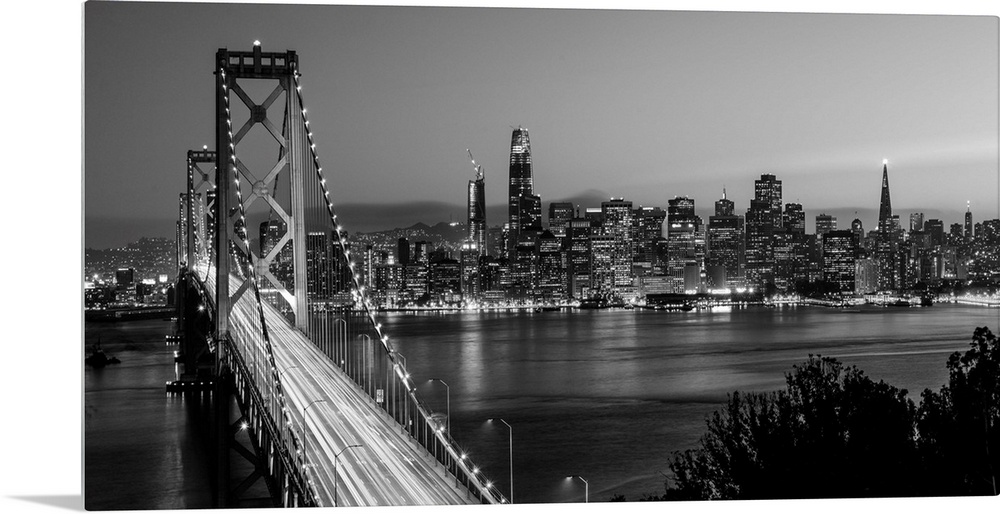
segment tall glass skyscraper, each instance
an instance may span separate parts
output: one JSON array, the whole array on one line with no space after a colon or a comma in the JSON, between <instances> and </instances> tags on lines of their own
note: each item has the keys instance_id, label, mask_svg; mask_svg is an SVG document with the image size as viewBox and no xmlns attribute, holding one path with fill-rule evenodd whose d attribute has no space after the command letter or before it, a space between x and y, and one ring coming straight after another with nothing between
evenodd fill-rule
<instances>
[{"instance_id":1,"label":"tall glass skyscraper","mask_svg":"<svg viewBox=\"0 0 1000 514\"><path fill-rule=\"evenodd\" d=\"M487 235L486 226L485 181L484 173L481 166L476 169L477 174L476 179L468 181L468 238L475 250L481 254L488 254L486 240Z\"/></svg>"},{"instance_id":2,"label":"tall glass skyscraper","mask_svg":"<svg viewBox=\"0 0 1000 514\"><path fill-rule=\"evenodd\" d=\"M508 205L509 221L509 229L507 246L508 254L513 254L522 225L521 221L522 207L527 202L522 202L522 197L533 196L533 179L530 143L527 129L520 127L512 131L509 170L509 201Z\"/></svg>"}]
</instances>

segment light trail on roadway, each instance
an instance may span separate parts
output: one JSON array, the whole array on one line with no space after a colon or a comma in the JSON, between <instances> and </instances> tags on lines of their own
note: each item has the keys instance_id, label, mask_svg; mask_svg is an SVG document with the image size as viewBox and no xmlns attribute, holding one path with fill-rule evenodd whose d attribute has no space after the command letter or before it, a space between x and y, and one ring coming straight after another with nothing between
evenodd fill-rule
<instances>
[{"instance_id":1,"label":"light trail on roadway","mask_svg":"<svg viewBox=\"0 0 1000 514\"><path fill-rule=\"evenodd\" d=\"M286 408L290 410L293 426L302 446L307 478L312 481L320 506L358 506L389 506L475 504L479 502L466 487L457 485L455 477L417 441L404 431L399 424L324 354L301 332L292 326L271 306L265 303L263 307L273 354L283 388ZM249 289L235 304L230 315L231 334L242 327L255 327L260 313ZM256 340L251 355L242 355L249 368L267 369L268 364L262 341ZM214 276L209 276L204 284L214 294ZM272 415L277 423L282 423L281 417Z\"/></svg>"}]
</instances>

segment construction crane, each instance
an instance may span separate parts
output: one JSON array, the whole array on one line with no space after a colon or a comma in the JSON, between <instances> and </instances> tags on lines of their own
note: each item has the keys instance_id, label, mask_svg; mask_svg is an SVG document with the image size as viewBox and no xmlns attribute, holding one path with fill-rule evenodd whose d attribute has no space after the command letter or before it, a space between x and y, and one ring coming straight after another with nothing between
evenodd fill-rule
<instances>
[{"instance_id":1,"label":"construction crane","mask_svg":"<svg viewBox=\"0 0 1000 514\"><path fill-rule=\"evenodd\" d=\"M476 172L477 180L484 180L484 170L483 166L478 164L474 158L473 154L472 154L470 149L467 149L468 154Z\"/></svg>"}]
</instances>

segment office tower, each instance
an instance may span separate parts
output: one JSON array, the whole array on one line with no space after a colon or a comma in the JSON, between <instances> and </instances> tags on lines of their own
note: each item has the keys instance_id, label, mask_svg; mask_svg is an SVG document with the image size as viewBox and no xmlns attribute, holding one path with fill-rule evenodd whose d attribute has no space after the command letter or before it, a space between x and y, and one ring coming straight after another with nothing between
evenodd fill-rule
<instances>
[{"instance_id":1,"label":"office tower","mask_svg":"<svg viewBox=\"0 0 1000 514\"><path fill-rule=\"evenodd\" d=\"M461 278L461 290L466 301L477 299L481 291L480 284L479 275L480 256L485 257L487 254L473 243L467 241L462 246L460 256Z\"/></svg>"},{"instance_id":2,"label":"office tower","mask_svg":"<svg viewBox=\"0 0 1000 514\"><path fill-rule=\"evenodd\" d=\"M774 228L778 228L782 226L782 182L776 179L774 175L768 174L762 174L760 179L755 181L755 198L767 203L767 211L770 218L769 222Z\"/></svg>"},{"instance_id":3,"label":"office tower","mask_svg":"<svg viewBox=\"0 0 1000 514\"><path fill-rule=\"evenodd\" d=\"M716 202L716 215L709 218L706 238L707 242L706 267L711 278L709 288L717 289L742 287L742 264L745 242L743 234L743 218L733 214L733 202L726 200L724 191L724 198Z\"/></svg>"},{"instance_id":4,"label":"office tower","mask_svg":"<svg viewBox=\"0 0 1000 514\"><path fill-rule=\"evenodd\" d=\"M591 221L591 227L596 233L603 223L603 213L601 207L587 207L585 211L584 217Z\"/></svg>"},{"instance_id":5,"label":"office tower","mask_svg":"<svg viewBox=\"0 0 1000 514\"><path fill-rule=\"evenodd\" d=\"M404 237L398 239L397 246L397 261L399 264L404 266L410 263L410 247L408 239Z\"/></svg>"},{"instance_id":6,"label":"office tower","mask_svg":"<svg viewBox=\"0 0 1000 514\"><path fill-rule=\"evenodd\" d=\"M486 240L487 236L486 225L485 180L481 165L476 168L477 175L475 179L468 182L468 210L467 214L468 238L470 242L478 252L486 254L488 251Z\"/></svg>"},{"instance_id":7,"label":"office tower","mask_svg":"<svg viewBox=\"0 0 1000 514\"><path fill-rule=\"evenodd\" d=\"M816 225L816 234L819 236L831 231L837 230L837 221L835 216L824 214L816 215L815 223Z\"/></svg>"},{"instance_id":8,"label":"office tower","mask_svg":"<svg viewBox=\"0 0 1000 514\"><path fill-rule=\"evenodd\" d=\"M887 168L887 161L883 161L883 170L877 238L875 245L875 255L879 268L879 290L893 290L900 286L901 280L899 266L898 251L901 235L897 229L898 225L898 217L892 215Z\"/></svg>"},{"instance_id":9,"label":"office tower","mask_svg":"<svg viewBox=\"0 0 1000 514\"><path fill-rule=\"evenodd\" d=\"M973 219L971 211L971 203L967 203L967 211L965 214L964 223L965 221L964 232L964 240L970 243L973 238Z\"/></svg>"},{"instance_id":10,"label":"office tower","mask_svg":"<svg viewBox=\"0 0 1000 514\"><path fill-rule=\"evenodd\" d=\"M727 199L725 188L723 190L723 197L715 202L715 216L730 216L734 215L735 205L733 201Z\"/></svg>"},{"instance_id":11,"label":"office tower","mask_svg":"<svg viewBox=\"0 0 1000 514\"><path fill-rule=\"evenodd\" d=\"M864 244L865 235L862 222L859 218L855 218L852 222L851 226L851 230L855 235L857 239L859 248L863 248ZM921 227L922 225L922 218L921 220ZM911 220L912 223L912 217Z\"/></svg>"},{"instance_id":12,"label":"office tower","mask_svg":"<svg viewBox=\"0 0 1000 514\"><path fill-rule=\"evenodd\" d=\"M925 222L925 231L930 234L931 244L939 246L944 244L944 228L943 221L938 219L930 219Z\"/></svg>"},{"instance_id":13,"label":"office tower","mask_svg":"<svg viewBox=\"0 0 1000 514\"><path fill-rule=\"evenodd\" d=\"M686 197L676 197L668 201L666 239L667 237L667 275L671 277L672 289L673 293L685 293L685 267L690 264L701 265L697 257L697 247L696 243L698 228L698 220L695 214L695 203L693 199Z\"/></svg>"},{"instance_id":14,"label":"office tower","mask_svg":"<svg viewBox=\"0 0 1000 514\"><path fill-rule=\"evenodd\" d=\"M892 214L887 167L887 161L883 160L883 173L881 189L880 206L878 224L878 230L881 232L888 232L890 228L888 224Z\"/></svg>"},{"instance_id":15,"label":"office tower","mask_svg":"<svg viewBox=\"0 0 1000 514\"><path fill-rule=\"evenodd\" d=\"M774 229L769 203L758 199L752 199L745 217L745 278L747 286L760 289L768 283L773 281L773 267L774 263L772 242Z\"/></svg>"},{"instance_id":16,"label":"office tower","mask_svg":"<svg viewBox=\"0 0 1000 514\"><path fill-rule=\"evenodd\" d=\"M856 272L857 245L854 233L848 230L834 230L822 234L823 258L823 275L825 281L836 285L841 292L848 293L854 292Z\"/></svg>"},{"instance_id":17,"label":"office tower","mask_svg":"<svg viewBox=\"0 0 1000 514\"><path fill-rule=\"evenodd\" d=\"M963 225L959 223L951 223L947 239L947 244L951 246L960 246L964 240Z\"/></svg>"},{"instance_id":18,"label":"office tower","mask_svg":"<svg viewBox=\"0 0 1000 514\"><path fill-rule=\"evenodd\" d=\"M324 301L329 299L331 293L329 277L332 273L332 259L330 242L325 232L308 232L306 237L307 291L307 296L310 301Z\"/></svg>"},{"instance_id":19,"label":"office tower","mask_svg":"<svg viewBox=\"0 0 1000 514\"><path fill-rule=\"evenodd\" d=\"M289 240L276 252L270 263L269 270L285 288L291 290L294 278L292 252L292 245ZM283 220L274 219L260 223L259 229L259 242L260 254L262 258L271 254L277 244L281 242L287 231L287 225Z\"/></svg>"},{"instance_id":20,"label":"office tower","mask_svg":"<svg viewBox=\"0 0 1000 514\"><path fill-rule=\"evenodd\" d=\"M612 295L615 291L615 284L616 274L614 266L619 245L614 236L608 235L591 235L589 244L590 250L590 291L589 296L600 295Z\"/></svg>"},{"instance_id":21,"label":"office tower","mask_svg":"<svg viewBox=\"0 0 1000 514\"><path fill-rule=\"evenodd\" d=\"M126 288L131 286L136 282L135 277L135 268L120 268L116 270L115 277L115 282L118 289Z\"/></svg>"},{"instance_id":22,"label":"office tower","mask_svg":"<svg viewBox=\"0 0 1000 514\"><path fill-rule=\"evenodd\" d=\"M782 223L783 227L788 229L790 233L797 235L805 235L805 213L800 203L786 203L784 211L782 215L783 221Z\"/></svg>"},{"instance_id":23,"label":"office tower","mask_svg":"<svg viewBox=\"0 0 1000 514\"><path fill-rule=\"evenodd\" d=\"M518 203L519 207L518 217L520 225L518 239L526 232L541 232L542 228L542 219L541 198L536 195L525 195L520 198Z\"/></svg>"},{"instance_id":24,"label":"office tower","mask_svg":"<svg viewBox=\"0 0 1000 514\"><path fill-rule=\"evenodd\" d=\"M878 286L878 269L877 264L873 258L860 258L855 261L855 277L854 292L858 294L867 294L876 293Z\"/></svg>"},{"instance_id":25,"label":"office tower","mask_svg":"<svg viewBox=\"0 0 1000 514\"><path fill-rule=\"evenodd\" d=\"M745 274L747 285L754 288L761 288L774 281L774 256L772 242L775 231L781 227L782 219L781 203L782 183L771 174L762 174L760 179L755 181L755 198L751 200L745 219L746 255Z\"/></svg>"},{"instance_id":26,"label":"office tower","mask_svg":"<svg viewBox=\"0 0 1000 514\"><path fill-rule=\"evenodd\" d=\"M631 293L633 285L632 277L633 247L632 240L633 210L631 201L627 201L622 198L613 198L608 201L602 202L601 207L603 222L601 229L603 235L612 237L614 241L614 247L612 252L613 286L615 292L625 297Z\"/></svg>"},{"instance_id":27,"label":"office tower","mask_svg":"<svg viewBox=\"0 0 1000 514\"><path fill-rule=\"evenodd\" d=\"M633 264L642 263L643 268L650 271L655 260L655 243L662 235L663 226L667 213L659 207L640 207L633 212Z\"/></svg>"},{"instance_id":28,"label":"office tower","mask_svg":"<svg viewBox=\"0 0 1000 514\"><path fill-rule=\"evenodd\" d=\"M429 263L430 259L429 254L431 250L429 241L418 241L414 243L413 250L413 254L410 263L420 263L425 265Z\"/></svg>"},{"instance_id":29,"label":"office tower","mask_svg":"<svg viewBox=\"0 0 1000 514\"><path fill-rule=\"evenodd\" d=\"M910 222L909 228L910 232L919 231L924 229L924 213L911 213L909 218Z\"/></svg>"},{"instance_id":30,"label":"office tower","mask_svg":"<svg viewBox=\"0 0 1000 514\"><path fill-rule=\"evenodd\" d=\"M561 238L565 237L567 225L571 219L575 217L573 204L569 202L552 202L549 206L548 217L549 229L556 237Z\"/></svg>"},{"instance_id":31,"label":"office tower","mask_svg":"<svg viewBox=\"0 0 1000 514\"><path fill-rule=\"evenodd\" d=\"M551 231L547 230L542 232L537 241L538 265L538 277L535 295L536 300L546 302L553 302L562 300L565 296L566 286L566 276L563 264L562 238L556 237Z\"/></svg>"},{"instance_id":32,"label":"office tower","mask_svg":"<svg viewBox=\"0 0 1000 514\"><path fill-rule=\"evenodd\" d=\"M507 246L509 255L512 256L521 228L522 197L533 195L533 178L530 143L527 130L520 127L512 132L509 168L509 182L508 215L509 230Z\"/></svg>"},{"instance_id":33,"label":"office tower","mask_svg":"<svg viewBox=\"0 0 1000 514\"><path fill-rule=\"evenodd\" d=\"M428 290L432 295L432 299L446 303L458 302L461 298L461 266L458 260L443 258L430 263L428 267Z\"/></svg>"},{"instance_id":34,"label":"office tower","mask_svg":"<svg viewBox=\"0 0 1000 514\"><path fill-rule=\"evenodd\" d=\"M590 287L590 240L592 229L590 220L585 218L574 218L568 223L567 234L569 247L568 266L569 295L578 299L582 298L584 288Z\"/></svg>"}]
</instances>

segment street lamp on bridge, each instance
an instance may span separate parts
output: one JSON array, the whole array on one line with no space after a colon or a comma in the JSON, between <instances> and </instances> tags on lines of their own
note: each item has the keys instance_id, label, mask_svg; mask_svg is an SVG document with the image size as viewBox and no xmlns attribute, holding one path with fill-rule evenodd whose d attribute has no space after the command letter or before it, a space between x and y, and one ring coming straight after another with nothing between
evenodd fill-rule
<instances>
[{"instance_id":1,"label":"street lamp on bridge","mask_svg":"<svg viewBox=\"0 0 1000 514\"><path fill-rule=\"evenodd\" d=\"M446 388L447 414L447 429L449 436L451 435L450 424L451 419L450 412L450 387L448 383L441 379L436 378L432 378L427 381L436 381L442 383Z\"/></svg>"},{"instance_id":2,"label":"street lamp on bridge","mask_svg":"<svg viewBox=\"0 0 1000 514\"><path fill-rule=\"evenodd\" d=\"M577 475L570 476L566 476L566 480L571 480L575 478L581 480L585 485L585 503L589 503L589 482L581 476Z\"/></svg>"},{"instance_id":3,"label":"street lamp on bridge","mask_svg":"<svg viewBox=\"0 0 1000 514\"><path fill-rule=\"evenodd\" d=\"M309 461L308 450L308 437L306 432L307 426L307 421L306 416L309 408L318 403L328 402L326 399L319 399L311 402L303 408L302 415L302 427L301 431L303 442L303 460L307 465Z\"/></svg>"},{"instance_id":4,"label":"street lamp on bridge","mask_svg":"<svg viewBox=\"0 0 1000 514\"><path fill-rule=\"evenodd\" d=\"M338 507L337 500L337 488L338 474L337 470L338 460L339 456L348 450L352 448L359 448L364 446L356 443L356 445L350 445L344 448L339 452L335 454L334 461L334 507Z\"/></svg>"},{"instance_id":5,"label":"street lamp on bridge","mask_svg":"<svg viewBox=\"0 0 1000 514\"><path fill-rule=\"evenodd\" d=\"M512 429L511 425L501 418L496 418L501 422L508 427L509 431L509 457L510 479L510 503L513 504L514 503L513 492L513 475L512 452ZM487 422L493 422L494 418L490 418Z\"/></svg>"}]
</instances>

